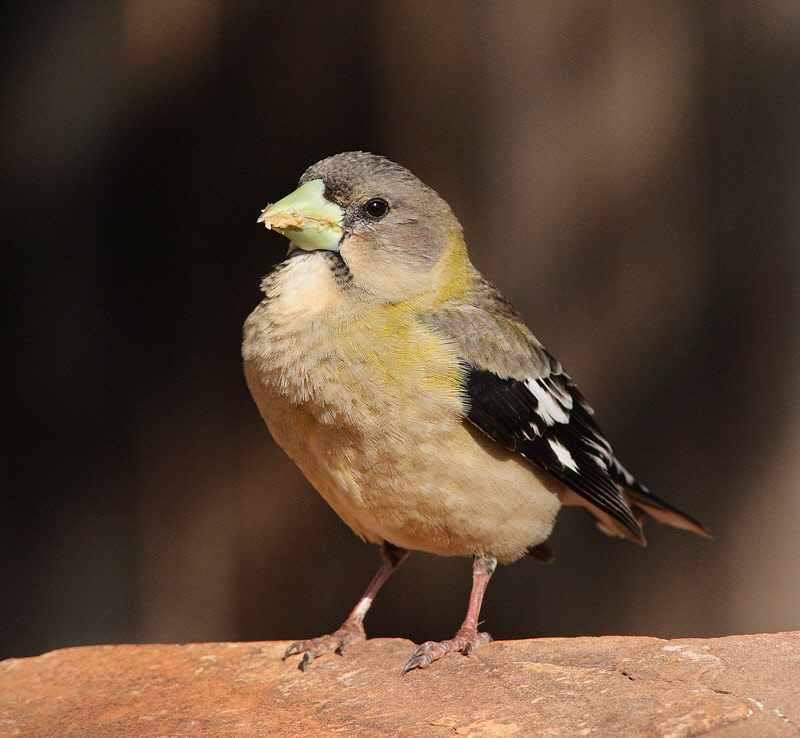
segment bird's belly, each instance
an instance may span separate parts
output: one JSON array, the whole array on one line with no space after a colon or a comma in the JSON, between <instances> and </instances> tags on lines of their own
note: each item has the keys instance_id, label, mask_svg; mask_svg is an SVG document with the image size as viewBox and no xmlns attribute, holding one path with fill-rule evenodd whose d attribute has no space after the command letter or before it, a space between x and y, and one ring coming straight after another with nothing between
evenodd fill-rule
<instances>
[{"instance_id":1,"label":"bird's belly","mask_svg":"<svg viewBox=\"0 0 800 738\"><path fill-rule=\"evenodd\" d=\"M453 419L443 420L434 428L406 430L387 420L381 434L367 438L361 431L341 425L317 422L307 402L303 407L279 407L281 400L274 397L270 404L274 412L263 413L271 432L337 514L359 535L373 542L387 541L399 547L445 555L491 554L503 562L512 561L549 536L560 506L559 497L563 489L560 483L520 458L505 451L466 422Z\"/></svg>"}]
</instances>

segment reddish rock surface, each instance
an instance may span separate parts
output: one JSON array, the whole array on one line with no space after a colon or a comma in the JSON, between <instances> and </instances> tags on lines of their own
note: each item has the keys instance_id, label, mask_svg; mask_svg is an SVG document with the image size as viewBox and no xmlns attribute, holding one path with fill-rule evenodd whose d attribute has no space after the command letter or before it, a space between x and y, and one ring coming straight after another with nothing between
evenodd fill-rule
<instances>
[{"instance_id":1,"label":"reddish rock surface","mask_svg":"<svg viewBox=\"0 0 800 738\"><path fill-rule=\"evenodd\" d=\"M64 649L27 659L10 659L0 663L0 736L180 737L329 736L662 736L679 737L712 734L717 738L800 736L800 631L705 640L628 637L554 639L496 642L482 647L470 658L453 654L425 670L399 676L413 646L408 641L378 639L354 645L344 657L329 655L316 660L305 675L297 669L297 659L279 660L287 643L245 643L101 646Z\"/></svg>"}]
</instances>

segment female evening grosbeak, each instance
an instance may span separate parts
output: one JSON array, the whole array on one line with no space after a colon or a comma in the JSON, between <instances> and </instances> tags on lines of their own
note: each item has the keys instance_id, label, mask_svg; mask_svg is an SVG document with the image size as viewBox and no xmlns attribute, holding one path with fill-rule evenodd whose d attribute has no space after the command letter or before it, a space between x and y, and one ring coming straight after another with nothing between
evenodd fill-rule
<instances>
[{"instance_id":1,"label":"female evening grosbeak","mask_svg":"<svg viewBox=\"0 0 800 738\"><path fill-rule=\"evenodd\" d=\"M518 312L478 273L469 260L460 225L447 203L406 169L382 157L362 152L349 152L329 157L306 170L295 192L265 209L258 220L291 240L287 257L261 283L265 298L244 323L243 363L249 388L270 431L328 503L360 537L382 545L384 563L351 614L335 633L293 643L285 654L303 653L302 670L317 656L366 638L362 622L379 587L412 550L474 557L473 584L466 618L453 639L419 645L402 672L423 667L453 651L469 654L492 637L476 629L484 591L497 562L509 563L527 553L548 561L553 555L545 544L561 505L582 505L603 532L644 544L642 521L648 515L663 523L709 535L700 523L653 495L622 467L592 417L593 411L563 369L528 330Z\"/></svg>"}]
</instances>

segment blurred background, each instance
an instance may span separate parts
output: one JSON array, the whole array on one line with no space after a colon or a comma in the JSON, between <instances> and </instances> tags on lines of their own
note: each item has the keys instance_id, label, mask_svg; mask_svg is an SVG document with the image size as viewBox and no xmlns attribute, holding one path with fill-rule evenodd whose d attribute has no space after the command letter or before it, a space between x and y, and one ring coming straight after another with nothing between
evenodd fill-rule
<instances>
[{"instance_id":1,"label":"blurred background","mask_svg":"<svg viewBox=\"0 0 800 738\"><path fill-rule=\"evenodd\" d=\"M378 549L354 537L271 439L247 391L240 366L241 324L260 298L259 280L284 254L288 243L255 223L262 207L290 192L307 165L350 148L374 151L404 164L449 201L462 221L475 265L522 311L534 332L575 378L625 465L656 493L698 517L716 533L714 542L651 524L645 549L601 535L581 510L563 510L551 541L558 558L548 567L527 559L496 571L483 608L485 627L497 638L618 634L709 636L800 628L800 4L793 0L483 2L387 0L350 1L138 0L51 2L15 0L2 9L2 185L5 412L0 507L0 657L33 655L58 647L96 643L292 639L328 633L343 620L379 565ZM366 621L369 636L403 636L417 641L450 637L466 612L471 562L417 554L387 583Z\"/></svg>"}]
</instances>

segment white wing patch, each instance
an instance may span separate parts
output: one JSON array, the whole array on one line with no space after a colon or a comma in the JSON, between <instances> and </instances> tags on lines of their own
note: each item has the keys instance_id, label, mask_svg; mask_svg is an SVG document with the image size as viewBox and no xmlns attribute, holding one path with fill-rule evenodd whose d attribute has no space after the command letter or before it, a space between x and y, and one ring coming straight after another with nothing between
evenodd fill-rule
<instances>
[{"instance_id":1,"label":"white wing patch","mask_svg":"<svg viewBox=\"0 0 800 738\"><path fill-rule=\"evenodd\" d=\"M558 423L565 424L569 422L569 413L573 405L573 400L570 395L554 385L551 379L544 380L530 377L523 382L537 400L536 412L548 427Z\"/></svg>"},{"instance_id":2,"label":"white wing patch","mask_svg":"<svg viewBox=\"0 0 800 738\"><path fill-rule=\"evenodd\" d=\"M615 461L610 447L605 439L595 434L594 438L586 437L584 440L589 449L587 453L600 468L602 470L607 472L610 468L610 465Z\"/></svg>"},{"instance_id":3,"label":"white wing patch","mask_svg":"<svg viewBox=\"0 0 800 738\"><path fill-rule=\"evenodd\" d=\"M556 456L558 460L564 467L568 468L577 473L579 470L577 465L568 449L556 439L548 439L548 442L553 452Z\"/></svg>"}]
</instances>

